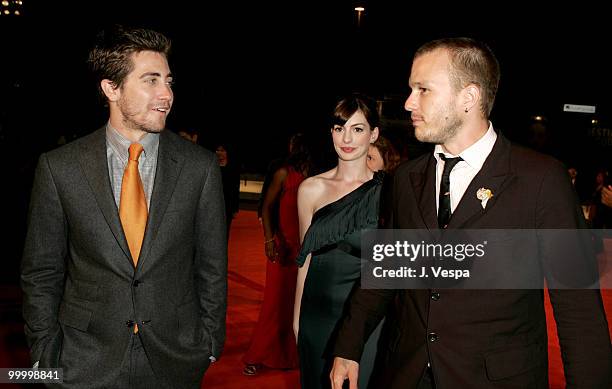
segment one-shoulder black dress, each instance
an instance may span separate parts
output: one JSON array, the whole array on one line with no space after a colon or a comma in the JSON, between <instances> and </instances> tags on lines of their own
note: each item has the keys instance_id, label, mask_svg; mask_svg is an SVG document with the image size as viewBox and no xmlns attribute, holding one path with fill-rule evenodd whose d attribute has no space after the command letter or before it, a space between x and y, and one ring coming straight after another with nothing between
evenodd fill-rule
<instances>
[{"instance_id":1,"label":"one-shoulder black dress","mask_svg":"<svg viewBox=\"0 0 612 389\"><path fill-rule=\"evenodd\" d=\"M297 259L299 265L302 266L308 254L312 254L301 303L298 343L302 389L330 388L329 374L333 360L331 353L339 322L343 315L348 298L360 278L361 261L360 256L360 239L362 230L376 228L378 223L378 212L382 178L382 174L377 173L374 178L338 200L323 207L314 214ZM359 388L366 388L373 368L381 325L379 325L366 344L360 363L359 376Z\"/></svg>"}]
</instances>

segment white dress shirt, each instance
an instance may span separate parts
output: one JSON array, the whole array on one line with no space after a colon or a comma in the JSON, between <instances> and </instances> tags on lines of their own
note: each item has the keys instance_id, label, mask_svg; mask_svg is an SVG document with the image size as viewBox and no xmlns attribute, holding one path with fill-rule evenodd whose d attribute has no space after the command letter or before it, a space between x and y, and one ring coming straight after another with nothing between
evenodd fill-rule
<instances>
[{"instance_id":1,"label":"white dress shirt","mask_svg":"<svg viewBox=\"0 0 612 389\"><path fill-rule=\"evenodd\" d=\"M451 212L453 212L460 201L472 180L480 170L491 151L497 138L497 134L494 130L491 122L489 122L489 127L486 133L477 141L458 155L464 160L458 162L450 173L450 198ZM436 167L436 209L439 210L439 195L441 179L445 162L437 154L442 153L447 157L453 158L457 156L444 151L443 147L439 144L434 147L434 156L437 162ZM473 193L474 198L477 193Z\"/></svg>"}]
</instances>

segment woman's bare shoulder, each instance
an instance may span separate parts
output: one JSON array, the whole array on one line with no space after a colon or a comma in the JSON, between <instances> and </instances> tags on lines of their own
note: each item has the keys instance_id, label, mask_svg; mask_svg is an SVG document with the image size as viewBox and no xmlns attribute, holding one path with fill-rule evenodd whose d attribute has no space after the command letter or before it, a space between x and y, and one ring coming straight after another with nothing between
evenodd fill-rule
<instances>
[{"instance_id":1,"label":"woman's bare shoulder","mask_svg":"<svg viewBox=\"0 0 612 389\"><path fill-rule=\"evenodd\" d=\"M301 185L300 185L298 197L304 202L308 203L313 212L329 202L330 195L332 198L336 192L334 179L336 171L336 168L333 169L315 176L313 176L303 181Z\"/></svg>"},{"instance_id":2,"label":"woman's bare shoulder","mask_svg":"<svg viewBox=\"0 0 612 389\"><path fill-rule=\"evenodd\" d=\"M310 192L324 190L329 181L332 176L335 169L331 170L306 179L301 183L300 187L300 191L305 191Z\"/></svg>"}]
</instances>

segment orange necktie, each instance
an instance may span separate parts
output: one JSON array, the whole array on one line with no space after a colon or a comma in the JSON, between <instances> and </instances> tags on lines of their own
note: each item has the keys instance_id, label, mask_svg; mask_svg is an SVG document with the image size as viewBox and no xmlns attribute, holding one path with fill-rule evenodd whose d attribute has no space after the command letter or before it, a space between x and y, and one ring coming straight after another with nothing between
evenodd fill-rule
<instances>
[{"instance_id":1,"label":"orange necktie","mask_svg":"<svg viewBox=\"0 0 612 389\"><path fill-rule=\"evenodd\" d=\"M143 150L143 146L138 143L132 143L129 148L129 159L123 175L120 199L119 215L127 241L134 265L136 268L141 248L147 221L148 213L145 195L142 182L140 178L138 167L138 159Z\"/></svg>"}]
</instances>

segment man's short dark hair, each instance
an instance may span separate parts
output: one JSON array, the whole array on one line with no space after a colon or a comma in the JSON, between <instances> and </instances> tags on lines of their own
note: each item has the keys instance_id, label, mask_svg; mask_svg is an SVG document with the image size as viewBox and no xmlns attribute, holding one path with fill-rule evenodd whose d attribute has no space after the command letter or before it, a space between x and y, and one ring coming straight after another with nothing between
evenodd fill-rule
<instances>
[{"instance_id":1,"label":"man's short dark hair","mask_svg":"<svg viewBox=\"0 0 612 389\"><path fill-rule=\"evenodd\" d=\"M500 77L500 66L495 56L489 47L485 43L477 41L471 38L462 38L446 38L432 41L424 44L415 52L415 58L438 49L444 49L448 51L451 65L450 74L450 78L456 92L470 84L475 84L481 89L481 110L485 117L488 118L492 109L498 88Z\"/></svg>"},{"instance_id":2,"label":"man's short dark hair","mask_svg":"<svg viewBox=\"0 0 612 389\"><path fill-rule=\"evenodd\" d=\"M122 26L115 26L114 28L103 31L98 35L97 43L92 49L89 54L88 62L98 86L100 93L104 94L100 86L100 82L105 79L111 80L115 87L121 87L127 76L133 69L133 64L131 58L131 54L143 51L151 51L163 54L164 56L168 57L171 46L171 41L161 33L147 29L126 28Z\"/></svg>"}]
</instances>

